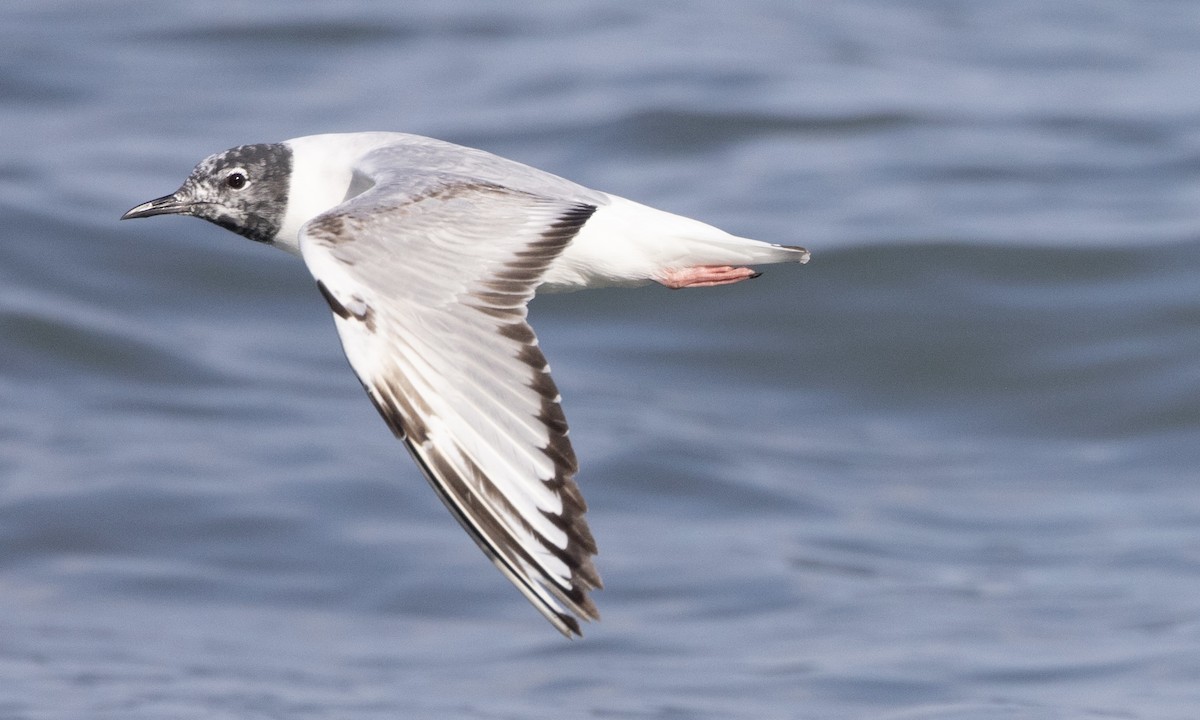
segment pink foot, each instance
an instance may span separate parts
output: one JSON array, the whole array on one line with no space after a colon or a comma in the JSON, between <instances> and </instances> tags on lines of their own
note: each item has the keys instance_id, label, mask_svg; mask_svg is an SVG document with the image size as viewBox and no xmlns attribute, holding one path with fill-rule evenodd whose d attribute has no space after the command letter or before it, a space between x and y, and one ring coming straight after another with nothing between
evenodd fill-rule
<instances>
[{"instance_id":1,"label":"pink foot","mask_svg":"<svg viewBox=\"0 0 1200 720\"><path fill-rule=\"evenodd\" d=\"M698 266L687 268L666 270L660 273L654 280L669 288L676 289L691 287L706 287L736 283L743 280L757 277L762 273L756 272L749 268L741 267L737 268L729 266Z\"/></svg>"}]
</instances>

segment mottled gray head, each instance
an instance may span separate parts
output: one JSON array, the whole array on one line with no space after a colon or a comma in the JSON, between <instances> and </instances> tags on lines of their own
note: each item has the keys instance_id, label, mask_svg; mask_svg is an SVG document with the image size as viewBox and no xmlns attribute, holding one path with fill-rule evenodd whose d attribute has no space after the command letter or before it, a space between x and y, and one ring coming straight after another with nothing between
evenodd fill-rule
<instances>
[{"instance_id":1,"label":"mottled gray head","mask_svg":"<svg viewBox=\"0 0 1200 720\"><path fill-rule=\"evenodd\" d=\"M210 156L198 164L180 188L172 194L141 204L124 214L121 219L139 218L165 214L194 215L258 242L270 242L278 234L287 210L288 191L292 164L292 150L283 143L244 145Z\"/></svg>"}]
</instances>

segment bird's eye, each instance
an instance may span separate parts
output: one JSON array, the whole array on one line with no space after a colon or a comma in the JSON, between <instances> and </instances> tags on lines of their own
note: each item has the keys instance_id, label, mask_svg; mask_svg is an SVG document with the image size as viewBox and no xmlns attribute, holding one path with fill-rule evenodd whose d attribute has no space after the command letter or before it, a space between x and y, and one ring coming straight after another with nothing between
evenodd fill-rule
<instances>
[{"instance_id":1,"label":"bird's eye","mask_svg":"<svg viewBox=\"0 0 1200 720\"><path fill-rule=\"evenodd\" d=\"M236 190L242 189L247 183L247 176L242 170L234 170L227 175L225 179L225 185L231 189Z\"/></svg>"}]
</instances>

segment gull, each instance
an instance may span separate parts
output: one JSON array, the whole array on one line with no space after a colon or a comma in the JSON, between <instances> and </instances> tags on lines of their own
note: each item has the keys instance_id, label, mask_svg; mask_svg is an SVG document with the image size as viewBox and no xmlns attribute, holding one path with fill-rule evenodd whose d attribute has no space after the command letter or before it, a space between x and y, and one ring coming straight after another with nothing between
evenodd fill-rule
<instances>
[{"instance_id":1,"label":"gull","mask_svg":"<svg viewBox=\"0 0 1200 720\"><path fill-rule=\"evenodd\" d=\"M586 505L575 479L578 468L559 394L527 316L527 304L538 289L563 291L608 286L635 286L656 282L673 289L733 284L759 275L751 265L809 261L806 249L737 237L709 225L585 187L549 173L482 151L407 133L365 132L306 136L281 142L243 145L210 156L198 164L177 191L131 208L122 220L168 214L197 216L244 237L300 255L328 304L347 359L382 418L407 449L440 499L493 563L555 628L569 638L581 634L579 621L600 619L589 591L603 586L592 559L598 549L585 519Z\"/></svg>"}]
</instances>

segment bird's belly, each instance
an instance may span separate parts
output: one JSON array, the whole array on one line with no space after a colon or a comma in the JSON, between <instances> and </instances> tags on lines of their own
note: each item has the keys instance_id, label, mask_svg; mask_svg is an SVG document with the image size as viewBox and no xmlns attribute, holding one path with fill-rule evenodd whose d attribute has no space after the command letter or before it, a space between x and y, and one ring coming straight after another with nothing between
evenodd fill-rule
<instances>
[{"instance_id":1,"label":"bird's belly","mask_svg":"<svg viewBox=\"0 0 1200 720\"><path fill-rule=\"evenodd\" d=\"M610 196L611 204L600 205L543 276L543 290L566 291L598 287L643 285L653 281L665 269L689 265L690 242L684 232L691 225L701 226L699 222L654 209L619 197Z\"/></svg>"}]
</instances>

